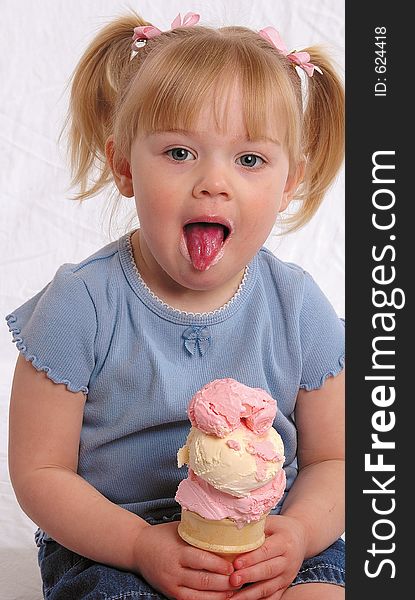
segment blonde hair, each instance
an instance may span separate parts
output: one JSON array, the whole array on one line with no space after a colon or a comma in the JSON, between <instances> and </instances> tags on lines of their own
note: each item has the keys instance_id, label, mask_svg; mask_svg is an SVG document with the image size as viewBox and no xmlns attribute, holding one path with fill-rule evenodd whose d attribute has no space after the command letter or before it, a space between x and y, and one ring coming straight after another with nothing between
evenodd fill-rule
<instances>
[{"instance_id":1,"label":"blonde hair","mask_svg":"<svg viewBox=\"0 0 415 600\"><path fill-rule=\"evenodd\" d=\"M177 28L150 39L131 60L132 33L135 26L149 25L134 12L109 23L96 37L85 51L73 75L68 120L70 158L74 185L81 189L75 198L82 200L97 194L112 181L112 174L105 156L105 144L111 134L114 138L114 162L119 164L128 159L132 143L137 133L174 129L190 129L203 106L203 100L211 89L217 92L217 98L223 98L232 83L238 82L241 86L245 122L249 139L267 137L270 113L287 125L284 143L293 171L305 158L305 173L294 197L301 201L299 210L288 220L292 230L299 228L311 219L341 166L344 150L344 91L340 80L327 56L317 47L306 48L312 63L319 66L322 71L307 79L307 91L304 111L301 79L290 61L257 33L245 27L228 27L217 29L199 26ZM97 178L91 182L91 176L98 170Z\"/></svg>"}]
</instances>

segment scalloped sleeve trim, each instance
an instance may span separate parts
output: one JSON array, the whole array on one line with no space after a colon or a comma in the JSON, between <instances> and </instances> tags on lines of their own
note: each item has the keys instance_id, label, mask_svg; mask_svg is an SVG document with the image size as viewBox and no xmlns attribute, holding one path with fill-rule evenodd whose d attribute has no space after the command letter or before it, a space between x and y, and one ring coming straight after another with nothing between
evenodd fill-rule
<instances>
[{"instance_id":1,"label":"scalloped sleeve trim","mask_svg":"<svg viewBox=\"0 0 415 600\"><path fill-rule=\"evenodd\" d=\"M324 373L318 380L316 379L310 383L309 382L301 383L299 387L308 391L316 390L321 388L325 382L328 377L335 376L339 374L343 370L345 361L345 356L343 353L338 360L338 364L331 369Z\"/></svg>"},{"instance_id":2,"label":"scalloped sleeve trim","mask_svg":"<svg viewBox=\"0 0 415 600\"><path fill-rule=\"evenodd\" d=\"M56 384L64 384L69 391L76 393L81 391L86 395L89 391L87 386L77 386L73 384L67 379L60 377L54 373L52 368L45 364L35 355L30 353L30 352L21 333L21 329L18 325L18 320L15 314L12 313L6 316L6 320L14 342L17 348L27 361L30 361L36 370L40 372L45 372L48 378Z\"/></svg>"}]
</instances>

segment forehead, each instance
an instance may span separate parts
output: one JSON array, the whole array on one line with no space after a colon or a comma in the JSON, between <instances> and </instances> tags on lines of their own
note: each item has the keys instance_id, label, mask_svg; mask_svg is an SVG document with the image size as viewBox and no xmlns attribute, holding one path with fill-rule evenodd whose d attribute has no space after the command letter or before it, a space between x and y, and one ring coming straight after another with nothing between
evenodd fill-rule
<instances>
[{"instance_id":1,"label":"forehead","mask_svg":"<svg viewBox=\"0 0 415 600\"><path fill-rule=\"evenodd\" d=\"M276 110L270 101L265 119L255 119L255 124L246 109L246 100L241 86L236 82L227 85L218 85L211 89L204 97L199 108L194 114L189 125L191 129L200 132L215 132L235 141L244 140L266 140L281 144L285 136L286 128L281 112Z\"/></svg>"}]
</instances>

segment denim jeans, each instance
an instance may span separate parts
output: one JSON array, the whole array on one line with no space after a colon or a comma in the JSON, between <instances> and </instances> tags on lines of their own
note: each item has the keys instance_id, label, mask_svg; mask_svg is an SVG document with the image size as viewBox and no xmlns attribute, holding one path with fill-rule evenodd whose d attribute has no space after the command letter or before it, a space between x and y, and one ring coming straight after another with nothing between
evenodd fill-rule
<instances>
[{"instance_id":1,"label":"denim jeans","mask_svg":"<svg viewBox=\"0 0 415 600\"><path fill-rule=\"evenodd\" d=\"M39 562L43 583L43 592L46 600L127 600L135 599L148 600L167 599L163 595L155 590L143 579L138 575L101 564L85 558L65 548L49 538L44 538L41 533L37 533L36 539L39 550ZM344 560L345 546L343 539L339 539L322 553L304 561L297 576L292 585L313 582L321 582L344 586L345 582Z\"/></svg>"},{"instance_id":2,"label":"denim jeans","mask_svg":"<svg viewBox=\"0 0 415 600\"><path fill-rule=\"evenodd\" d=\"M296 577L291 585L316 582L321 583L330 583L344 587L345 585L345 544L344 539L340 538L320 554L305 560L302 565Z\"/></svg>"},{"instance_id":3,"label":"denim jeans","mask_svg":"<svg viewBox=\"0 0 415 600\"><path fill-rule=\"evenodd\" d=\"M38 559L43 583L43 592L45 600L99 600L150 599L154 600L166 598L153 589L138 575L101 564L83 557L67 549L56 542L38 535L37 542L39 549Z\"/></svg>"}]
</instances>

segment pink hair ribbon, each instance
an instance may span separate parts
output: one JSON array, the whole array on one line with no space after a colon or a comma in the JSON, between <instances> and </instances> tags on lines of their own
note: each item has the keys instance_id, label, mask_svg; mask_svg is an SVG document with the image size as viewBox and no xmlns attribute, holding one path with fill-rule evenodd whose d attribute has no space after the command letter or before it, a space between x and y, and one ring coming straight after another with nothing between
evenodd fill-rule
<instances>
[{"instance_id":1,"label":"pink hair ribbon","mask_svg":"<svg viewBox=\"0 0 415 600\"><path fill-rule=\"evenodd\" d=\"M267 27L259 31L259 34L270 43L289 60L295 65L304 70L309 77L312 77L315 70L322 74L322 70L317 66L311 63L310 62L310 55L306 52L289 52L278 31L272 27Z\"/></svg>"},{"instance_id":2,"label":"pink hair ribbon","mask_svg":"<svg viewBox=\"0 0 415 600\"><path fill-rule=\"evenodd\" d=\"M152 25L148 25L146 26L141 26L134 28L133 40L132 47L133 50L137 50L140 48L136 44L137 41L141 41L150 39L159 35L164 32ZM178 27L189 27L197 24L200 18L199 14L189 12L182 18L179 12L178 16L173 20L170 31Z\"/></svg>"}]
</instances>

